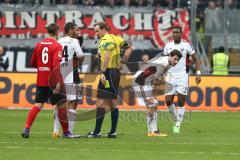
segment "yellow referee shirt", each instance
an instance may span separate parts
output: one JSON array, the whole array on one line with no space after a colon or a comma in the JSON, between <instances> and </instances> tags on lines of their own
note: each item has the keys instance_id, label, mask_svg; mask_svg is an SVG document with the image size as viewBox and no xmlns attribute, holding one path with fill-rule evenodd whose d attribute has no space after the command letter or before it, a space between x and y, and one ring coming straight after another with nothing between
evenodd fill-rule
<instances>
[{"instance_id":1,"label":"yellow referee shirt","mask_svg":"<svg viewBox=\"0 0 240 160\"><path fill-rule=\"evenodd\" d=\"M105 36L100 39L99 50L101 57L101 69L103 69L104 62L105 60L105 56L106 52L110 52L110 57L108 65L107 69L108 68L117 68L120 58L120 50L122 46L124 41L121 37L113 35L114 34L106 34Z\"/></svg>"}]
</instances>

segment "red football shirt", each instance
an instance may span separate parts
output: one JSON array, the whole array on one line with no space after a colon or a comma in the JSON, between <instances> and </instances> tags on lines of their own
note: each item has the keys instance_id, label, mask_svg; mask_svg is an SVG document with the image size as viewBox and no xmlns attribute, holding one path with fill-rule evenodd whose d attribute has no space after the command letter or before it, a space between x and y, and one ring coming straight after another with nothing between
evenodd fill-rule
<instances>
[{"instance_id":1,"label":"red football shirt","mask_svg":"<svg viewBox=\"0 0 240 160\"><path fill-rule=\"evenodd\" d=\"M55 39L51 38L46 38L36 44L35 46L31 60L31 64L32 66L37 68L38 73L37 74L37 81L36 85L39 86L49 86L49 82L48 81L51 74L55 69L53 68L59 68L60 66L60 62L62 58L62 48L60 44ZM56 76L56 79L59 79L59 77L57 78Z\"/></svg>"}]
</instances>

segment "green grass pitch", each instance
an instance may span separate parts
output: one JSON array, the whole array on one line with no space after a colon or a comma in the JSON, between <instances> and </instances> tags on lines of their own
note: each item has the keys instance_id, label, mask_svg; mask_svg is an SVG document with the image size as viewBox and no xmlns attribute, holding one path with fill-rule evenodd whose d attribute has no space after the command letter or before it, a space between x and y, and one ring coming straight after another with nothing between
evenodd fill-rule
<instances>
[{"instance_id":1,"label":"green grass pitch","mask_svg":"<svg viewBox=\"0 0 240 160\"><path fill-rule=\"evenodd\" d=\"M162 132L168 133L170 137L146 137L146 131L145 112L128 112L120 111L120 116L118 128L118 139L107 139L103 138L97 139L89 139L85 138L75 139L66 139L62 138L54 139L51 138L53 119L52 111L46 110L41 111L36 120L31 130L31 134L29 139L23 139L20 135L27 114L27 110L0 110L0 160L43 160L47 159L56 160L69 160L73 159L82 160L214 160L240 160L240 112L224 112L219 113L211 112L198 112L186 113L186 118L182 126L182 133L177 135L172 133L172 121L167 119L171 116L166 112L160 112L161 117L158 125ZM85 134L93 129L95 124L95 120L77 122L75 126L75 133ZM110 127L110 119L109 114L105 118L102 132L107 132Z\"/></svg>"}]
</instances>

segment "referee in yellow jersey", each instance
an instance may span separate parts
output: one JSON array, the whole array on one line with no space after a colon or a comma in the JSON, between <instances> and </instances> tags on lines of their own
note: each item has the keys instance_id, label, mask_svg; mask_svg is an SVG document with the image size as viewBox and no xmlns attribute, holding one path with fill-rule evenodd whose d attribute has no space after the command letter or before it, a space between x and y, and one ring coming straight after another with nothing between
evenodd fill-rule
<instances>
[{"instance_id":1,"label":"referee in yellow jersey","mask_svg":"<svg viewBox=\"0 0 240 160\"><path fill-rule=\"evenodd\" d=\"M88 138L97 138L101 137L101 129L104 118L105 112L107 111L109 106L111 110L111 130L104 136L107 138L117 138L116 130L118 119L119 111L117 107L118 103L117 96L118 98L118 91L120 79L120 69L125 62L127 61L133 50L131 43L127 41L124 41L121 37L108 33L109 28L106 23L101 21L96 23L94 27L94 30L99 39L98 50L100 52L101 60L101 73L100 80L98 86L96 106L97 106L96 111L96 123L94 131L88 133ZM125 50L125 54L121 60L120 53L121 48Z\"/></svg>"}]
</instances>

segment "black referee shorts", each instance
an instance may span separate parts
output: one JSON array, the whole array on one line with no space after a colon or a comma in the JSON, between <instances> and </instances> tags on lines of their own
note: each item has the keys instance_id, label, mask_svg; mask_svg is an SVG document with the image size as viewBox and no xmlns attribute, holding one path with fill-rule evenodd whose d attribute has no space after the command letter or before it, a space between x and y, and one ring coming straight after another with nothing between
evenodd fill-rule
<instances>
[{"instance_id":1,"label":"black referee shorts","mask_svg":"<svg viewBox=\"0 0 240 160\"><path fill-rule=\"evenodd\" d=\"M65 95L59 94L53 94L53 92L51 88L49 87L41 86L37 86L36 90L35 103L43 103L48 102L49 98L50 99L50 103L53 105L57 105L56 104L62 101L64 101L65 97Z\"/></svg>"},{"instance_id":2,"label":"black referee shorts","mask_svg":"<svg viewBox=\"0 0 240 160\"><path fill-rule=\"evenodd\" d=\"M109 82L110 87L104 87L106 86L102 84L101 79L98 84L97 98L106 99L117 99L119 86L120 80L120 73L118 69L107 69L105 73L106 80L110 81Z\"/></svg>"}]
</instances>

